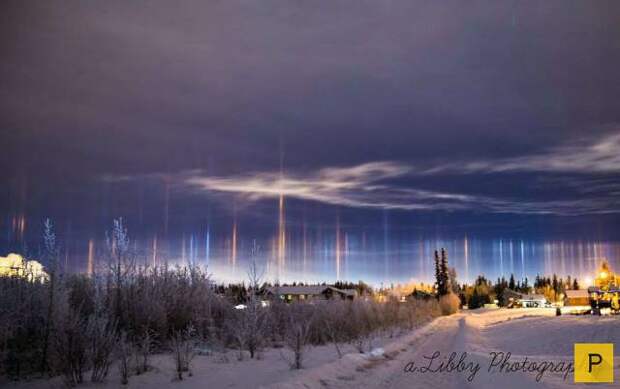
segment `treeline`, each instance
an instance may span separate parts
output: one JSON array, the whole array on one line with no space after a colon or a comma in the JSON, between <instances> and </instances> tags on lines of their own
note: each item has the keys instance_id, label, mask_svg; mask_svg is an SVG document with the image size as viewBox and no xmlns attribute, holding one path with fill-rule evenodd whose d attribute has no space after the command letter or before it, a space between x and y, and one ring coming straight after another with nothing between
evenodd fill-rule
<instances>
[{"instance_id":1,"label":"treeline","mask_svg":"<svg viewBox=\"0 0 620 389\"><path fill-rule=\"evenodd\" d=\"M150 370L150 357L153 353L164 352L174 359L175 379L182 379L191 369L192 358L199 352L235 349L239 359L256 358L265 347L284 347L292 368L302 368L305 347L312 344L333 344L340 356L343 343L354 344L360 353L370 351L374 338L381 333L395 334L399 331L411 329L441 314L443 306L436 300L414 300L403 303L392 297L380 303L372 299L340 300L287 304L277 299L266 305L260 292L263 287L259 269L253 263L248 272L248 282L237 289L230 287L222 289L212 283L207 273L197 267L153 267L139 265L122 220L116 220L109 234L107 255L98 261L108 265L89 276L82 274L65 275L58 270L58 248L51 222L45 223L43 260L48 264L49 277L43 282L30 282L24 277L0 277L0 375L14 379L36 376L62 376L68 385L74 386L86 381L103 382L112 367L118 368L123 385L133 376ZM363 284L338 284L342 288L353 286L364 289ZM244 304L245 309L234 309L240 302Z\"/></svg>"},{"instance_id":2,"label":"treeline","mask_svg":"<svg viewBox=\"0 0 620 389\"><path fill-rule=\"evenodd\" d=\"M434 294L439 300L445 296L457 295L460 307L466 307L473 309L482 307L486 304L493 304L496 300L500 307L504 304L503 293L508 289L521 293L528 294L543 294L548 301L557 302L566 290L576 290L580 288L578 280L569 276L565 279L553 274L550 278L537 275L532 286L526 276L523 280L516 280L512 273L507 281L504 276L493 282L480 274L472 284L458 284L455 269L448 266L448 255L446 249L434 252L435 274ZM418 297L429 296L424 292L414 290L412 295Z\"/></svg>"},{"instance_id":3,"label":"treeline","mask_svg":"<svg viewBox=\"0 0 620 389\"><path fill-rule=\"evenodd\" d=\"M516 280L512 273L507 281L504 277L498 278L494 283L483 276L478 276L472 285L463 284L459 288L458 292L462 305L472 309L481 307L487 304L492 304L496 299L501 307L504 304L503 293L507 289L526 294L539 294L544 295L547 300L551 302L557 302L566 290L578 290L580 287L578 280L569 276L565 279L561 278L554 274L550 277L545 277L537 275L532 286L527 277L522 280Z\"/></svg>"}]
</instances>

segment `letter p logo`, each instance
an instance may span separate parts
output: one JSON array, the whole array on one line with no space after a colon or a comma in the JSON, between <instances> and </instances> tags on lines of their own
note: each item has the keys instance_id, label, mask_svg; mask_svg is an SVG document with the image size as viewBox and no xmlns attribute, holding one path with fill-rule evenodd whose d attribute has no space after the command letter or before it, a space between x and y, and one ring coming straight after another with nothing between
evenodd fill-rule
<instances>
[{"instance_id":1,"label":"letter p logo","mask_svg":"<svg viewBox=\"0 0 620 389\"><path fill-rule=\"evenodd\" d=\"M610 383L614 382L613 360L613 343L603 344L598 344L576 343L574 346L574 379L576 383L596 382L599 383Z\"/></svg>"},{"instance_id":2,"label":"letter p logo","mask_svg":"<svg viewBox=\"0 0 620 389\"><path fill-rule=\"evenodd\" d=\"M602 355L597 353L588 353L588 373L592 373L592 366L595 365L600 365L602 362Z\"/></svg>"}]
</instances>

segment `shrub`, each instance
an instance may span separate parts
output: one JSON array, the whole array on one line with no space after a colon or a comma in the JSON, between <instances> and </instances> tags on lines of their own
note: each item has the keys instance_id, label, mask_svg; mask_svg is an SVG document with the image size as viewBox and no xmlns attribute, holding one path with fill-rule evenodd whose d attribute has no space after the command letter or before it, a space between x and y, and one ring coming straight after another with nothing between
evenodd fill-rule
<instances>
[{"instance_id":1,"label":"shrub","mask_svg":"<svg viewBox=\"0 0 620 389\"><path fill-rule=\"evenodd\" d=\"M80 318L76 313L69 309L65 306L58 310L59 317L55 320L56 326L52 335L52 349L53 353L51 361L53 361L51 365L54 372L62 374L67 385L74 386L83 382L83 376L88 367L88 339L85 330L86 325L84 319Z\"/></svg>"},{"instance_id":2,"label":"shrub","mask_svg":"<svg viewBox=\"0 0 620 389\"><path fill-rule=\"evenodd\" d=\"M134 354L135 358L135 370L137 376L145 372L149 369L149 359L156 345L154 333L153 331L147 328L143 333L137 340L137 344L136 349Z\"/></svg>"},{"instance_id":3,"label":"shrub","mask_svg":"<svg viewBox=\"0 0 620 389\"><path fill-rule=\"evenodd\" d=\"M460 304L460 299L453 293L448 293L440 298L439 303L442 315L450 315L458 312Z\"/></svg>"},{"instance_id":4,"label":"shrub","mask_svg":"<svg viewBox=\"0 0 620 389\"><path fill-rule=\"evenodd\" d=\"M117 343L117 352L118 366L121 384L122 385L127 385L131 367L130 367L133 351L132 345L128 339L126 332L122 332Z\"/></svg>"},{"instance_id":5,"label":"shrub","mask_svg":"<svg viewBox=\"0 0 620 389\"><path fill-rule=\"evenodd\" d=\"M101 316L91 315L88 319L86 327L86 332L89 345L88 351L89 355L92 382L103 382L107 375L111 364L113 360L112 358L114 349L117 342L116 331L116 325L105 316Z\"/></svg>"},{"instance_id":6,"label":"shrub","mask_svg":"<svg viewBox=\"0 0 620 389\"><path fill-rule=\"evenodd\" d=\"M195 355L195 349L196 345L195 332L194 328L190 325L187 329L180 331L176 331L171 340L171 343L176 372L176 376L179 380L183 380L183 373L187 371L191 377L190 364Z\"/></svg>"},{"instance_id":7,"label":"shrub","mask_svg":"<svg viewBox=\"0 0 620 389\"><path fill-rule=\"evenodd\" d=\"M288 324L286 328L286 332L285 341L287 346L291 351L293 355L293 360L289 361L292 369L301 369L305 350L309 340L312 325L314 321L314 307L307 304L294 304L289 307Z\"/></svg>"}]
</instances>

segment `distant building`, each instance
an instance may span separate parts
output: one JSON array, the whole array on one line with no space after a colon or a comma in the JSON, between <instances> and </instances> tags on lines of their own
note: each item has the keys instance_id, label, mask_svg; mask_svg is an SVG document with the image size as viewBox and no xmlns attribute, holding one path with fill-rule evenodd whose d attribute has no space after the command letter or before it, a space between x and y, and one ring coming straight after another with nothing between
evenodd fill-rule
<instances>
[{"instance_id":1,"label":"distant building","mask_svg":"<svg viewBox=\"0 0 620 389\"><path fill-rule=\"evenodd\" d=\"M354 300L357 296L357 291L353 289L340 289L327 285L310 285L308 286L286 286L270 287L266 289L265 294L274 298L278 298L288 302L314 300L327 300L335 298L339 298L349 300Z\"/></svg>"},{"instance_id":2,"label":"distant building","mask_svg":"<svg viewBox=\"0 0 620 389\"><path fill-rule=\"evenodd\" d=\"M590 298L588 290L566 290L564 300L564 306L590 306Z\"/></svg>"},{"instance_id":3,"label":"distant building","mask_svg":"<svg viewBox=\"0 0 620 389\"><path fill-rule=\"evenodd\" d=\"M517 308L544 307L547 303L545 296L541 294L527 294L515 291L511 289L505 289L502 295L503 305L509 308Z\"/></svg>"},{"instance_id":4,"label":"distant building","mask_svg":"<svg viewBox=\"0 0 620 389\"><path fill-rule=\"evenodd\" d=\"M431 293L427 291L416 289L415 289L412 293L406 296L406 301L425 300L430 300L430 299L434 298L434 294Z\"/></svg>"}]
</instances>

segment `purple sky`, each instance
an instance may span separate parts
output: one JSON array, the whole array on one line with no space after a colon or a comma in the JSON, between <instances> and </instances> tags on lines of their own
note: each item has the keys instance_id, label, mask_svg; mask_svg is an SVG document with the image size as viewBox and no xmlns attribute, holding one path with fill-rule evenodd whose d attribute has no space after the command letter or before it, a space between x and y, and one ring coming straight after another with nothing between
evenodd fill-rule
<instances>
[{"instance_id":1,"label":"purple sky","mask_svg":"<svg viewBox=\"0 0 620 389\"><path fill-rule=\"evenodd\" d=\"M337 223L346 230L382 238L387 219L392 233L407 235L506 238L619 240L620 184L620 4L616 1L258 1L167 1L50 2L4 1L0 15L0 177L5 186L0 194L4 248L15 244L15 219L27 219L26 233L33 242L43 217L52 216L61 232L101 236L114 217L124 216L136 236L166 233L173 237L211 225L227 232L235 219L245 240L271 237L276 229L278 196L285 195L287 225L293 233L304 223L317 230Z\"/></svg>"}]
</instances>

